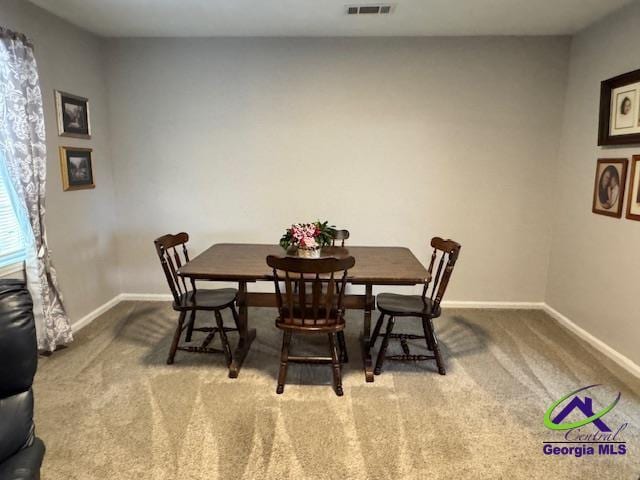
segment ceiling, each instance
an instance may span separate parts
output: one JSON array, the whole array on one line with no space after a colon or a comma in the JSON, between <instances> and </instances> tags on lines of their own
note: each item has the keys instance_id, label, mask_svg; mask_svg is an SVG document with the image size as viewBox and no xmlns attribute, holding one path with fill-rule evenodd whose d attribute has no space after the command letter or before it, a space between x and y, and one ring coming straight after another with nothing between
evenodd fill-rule
<instances>
[{"instance_id":1,"label":"ceiling","mask_svg":"<svg viewBox=\"0 0 640 480\"><path fill-rule=\"evenodd\" d=\"M345 15L345 5L369 3L346 0L29 0L52 13L101 36L114 37L187 37L218 36L450 36L487 35L559 35L572 34L609 13L633 1L631 0L393 0L394 7L392 15L371 15L349 16Z\"/></svg>"}]
</instances>

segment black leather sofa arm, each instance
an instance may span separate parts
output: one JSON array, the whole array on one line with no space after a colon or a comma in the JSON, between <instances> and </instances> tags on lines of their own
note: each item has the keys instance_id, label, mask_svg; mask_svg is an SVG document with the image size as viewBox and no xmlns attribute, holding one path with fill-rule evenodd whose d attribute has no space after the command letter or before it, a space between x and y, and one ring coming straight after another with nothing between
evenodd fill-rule
<instances>
[{"instance_id":1,"label":"black leather sofa arm","mask_svg":"<svg viewBox=\"0 0 640 480\"><path fill-rule=\"evenodd\" d=\"M34 403L32 385L37 365L37 344L32 299L23 282L18 280L0 279L0 480L25 480L38 478L45 450L43 442L34 436L33 407Z\"/></svg>"}]
</instances>

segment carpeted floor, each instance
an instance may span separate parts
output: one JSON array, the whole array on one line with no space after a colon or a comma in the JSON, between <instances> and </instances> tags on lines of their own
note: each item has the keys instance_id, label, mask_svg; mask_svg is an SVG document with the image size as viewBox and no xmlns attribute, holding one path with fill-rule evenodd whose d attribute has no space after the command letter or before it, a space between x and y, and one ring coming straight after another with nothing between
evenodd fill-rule
<instances>
[{"instance_id":1,"label":"carpeted floor","mask_svg":"<svg viewBox=\"0 0 640 480\"><path fill-rule=\"evenodd\" d=\"M351 360L344 370L345 397L336 397L330 385L331 374L328 366L292 365L289 371L289 382L282 396L275 393L281 333L273 326L274 310L252 308L249 321L259 332L238 380L229 379L221 356L178 353L175 365L167 367L165 360L176 317L168 303L123 302L81 331L72 346L41 360L35 383L37 432L47 445L42 479L391 479L604 478L637 480L640 474L640 383L539 311L449 310L436 322L448 369L447 376L439 376L431 363L408 364L390 363L373 384L364 384L357 338L362 318L357 312L349 313L347 337ZM543 441L563 440L562 433L549 430L543 425L544 410L565 394L592 383L604 385L590 391L598 410L611 401L619 391L623 394L619 405L602 419L614 430L624 422L630 423L617 440L627 441L627 455L550 456L543 454ZM324 349L324 337L307 346L304 338L294 339L293 348Z\"/></svg>"}]
</instances>

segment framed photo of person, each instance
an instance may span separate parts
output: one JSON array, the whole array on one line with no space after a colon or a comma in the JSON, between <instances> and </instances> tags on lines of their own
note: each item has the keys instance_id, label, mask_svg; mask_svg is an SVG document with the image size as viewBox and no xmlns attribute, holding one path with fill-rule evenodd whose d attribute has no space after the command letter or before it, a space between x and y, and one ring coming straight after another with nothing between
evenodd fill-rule
<instances>
[{"instance_id":1,"label":"framed photo of person","mask_svg":"<svg viewBox=\"0 0 640 480\"><path fill-rule=\"evenodd\" d=\"M92 164L92 149L87 148L69 147L61 146L59 150L60 154L62 181L64 191L95 188Z\"/></svg>"},{"instance_id":2,"label":"framed photo of person","mask_svg":"<svg viewBox=\"0 0 640 480\"><path fill-rule=\"evenodd\" d=\"M626 159L599 159L597 163L593 197L593 205L592 209L593 213L619 218L622 216L622 212L628 160Z\"/></svg>"},{"instance_id":3,"label":"framed photo of person","mask_svg":"<svg viewBox=\"0 0 640 480\"><path fill-rule=\"evenodd\" d=\"M88 139L91 138L91 130L90 121L89 102L87 98L74 95L56 90L55 93L58 129L59 136L75 137Z\"/></svg>"},{"instance_id":4,"label":"framed photo of person","mask_svg":"<svg viewBox=\"0 0 640 480\"><path fill-rule=\"evenodd\" d=\"M640 69L603 81L601 85L598 142L598 146L615 145L640 144Z\"/></svg>"},{"instance_id":5,"label":"framed photo of person","mask_svg":"<svg viewBox=\"0 0 640 480\"><path fill-rule=\"evenodd\" d=\"M640 155L636 155L632 157L631 169L631 173L629 185L629 191L627 205L626 218L628 219L640 221Z\"/></svg>"}]
</instances>

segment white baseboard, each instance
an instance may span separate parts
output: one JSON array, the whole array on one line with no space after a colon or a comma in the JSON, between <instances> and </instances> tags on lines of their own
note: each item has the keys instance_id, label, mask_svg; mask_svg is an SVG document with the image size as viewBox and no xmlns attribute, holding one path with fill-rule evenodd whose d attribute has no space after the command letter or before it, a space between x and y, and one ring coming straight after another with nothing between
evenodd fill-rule
<instances>
[{"instance_id":1,"label":"white baseboard","mask_svg":"<svg viewBox=\"0 0 640 480\"><path fill-rule=\"evenodd\" d=\"M126 300L131 301L172 301L174 297L170 294L154 294L128 293L119 294L122 302Z\"/></svg>"},{"instance_id":2,"label":"white baseboard","mask_svg":"<svg viewBox=\"0 0 640 480\"><path fill-rule=\"evenodd\" d=\"M171 294L146 294L122 293L117 295L85 316L71 324L72 333L76 333L89 324L98 317L121 302L124 301L171 301L173 298Z\"/></svg>"},{"instance_id":3,"label":"white baseboard","mask_svg":"<svg viewBox=\"0 0 640 480\"><path fill-rule=\"evenodd\" d=\"M122 294L119 294L114 297L88 314L83 317L75 322L71 323L71 329L74 334L89 324L98 317L104 313L118 304L121 300Z\"/></svg>"},{"instance_id":4,"label":"white baseboard","mask_svg":"<svg viewBox=\"0 0 640 480\"><path fill-rule=\"evenodd\" d=\"M640 366L627 357L617 351L582 328L567 317L556 310L552 307L545 303L543 310L559 323L609 358L621 367L636 377L640 379Z\"/></svg>"},{"instance_id":5,"label":"white baseboard","mask_svg":"<svg viewBox=\"0 0 640 480\"><path fill-rule=\"evenodd\" d=\"M446 300L441 303L444 308L475 309L506 309L529 310L543 310L545 304L541 302L517 302L473 301L446 301Z\"/></svg>"},{"instance_id":6,"label":"white baseboard","mask_svg":"<svg viewBox=\"0 0 640 480\"><path fill-rule=\"evenodd\" d=\"M442 307L456 309L507 309L530 310L542 310L559 323L598 350L624 369L636 377L640 378L640 366L627 357L617 351L582 328L565 316L544 302L493 302L471 301L444 301ZM96 318L122 301L172 301L172 296L168 294L121 293L72 324L72 329L75 333L92 322Z\"/></svg>"}]
</instances>

